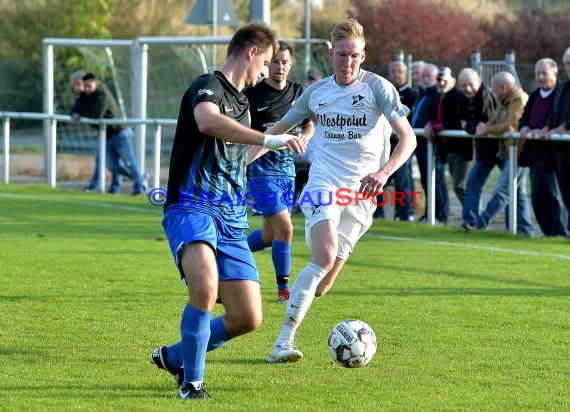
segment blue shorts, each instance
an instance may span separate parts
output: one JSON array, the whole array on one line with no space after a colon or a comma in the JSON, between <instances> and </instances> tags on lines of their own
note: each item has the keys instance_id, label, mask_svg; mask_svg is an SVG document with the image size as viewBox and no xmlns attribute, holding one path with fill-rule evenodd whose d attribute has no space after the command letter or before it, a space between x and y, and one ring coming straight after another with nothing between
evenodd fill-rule
<instances>
[{"instance_id":1,"label":"blue shorts","mask_svg":"<svg viewBox=\"0 0 570 412\"><path fill-rule=\"evenodd\" d=\"M294 194L295 182L294 178L278 178L264 177L262 178L252 178L248 179L248 190L247 194L253 198L253 203L248 203L253 207L254 211L259 211L265 218L270 217L286 209L291 214L295 201Z\"/></svg>"},{"instance_id":2,"label":"blue shorts","mask_svg":"<svg viewBox=\"0 0 570 412\"><path fill-rule=\"evenodd\" d=\"M200 241L209 244L215 252L220 281L241 280L261 281L251 252L247 242L247 238L243 230L228 225L220 219L191 208L182 210L171 206L165 213L162 223L176 265L179 269L182 278L185 282L185 277L180 262L180 253L183 247L193 242Z\"/></svg>"}]
</instances>

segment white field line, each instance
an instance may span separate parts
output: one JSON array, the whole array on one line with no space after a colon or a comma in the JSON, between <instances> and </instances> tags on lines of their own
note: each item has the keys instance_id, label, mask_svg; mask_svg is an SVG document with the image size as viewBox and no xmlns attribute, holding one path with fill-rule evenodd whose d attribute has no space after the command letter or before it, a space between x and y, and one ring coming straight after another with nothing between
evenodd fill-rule
<instances>
[{"instance_id":1,"label":"white field line","mask_svg":"<svg viewBox=\"0 0 570 412\"><path fill-rule=\"evenodd\" d=\"M405 237L381 235L375 234L369 232L364 236L385 240L389 240L406 242L436 246L441 246L457 248L461 249L480 250L496 253L519 255L526 256L545 257L564 260L570 260L570 255L537 252L519 249L511 249L489 246L465 243L461 243L438 241L414 238L412 237ZM295 231L304 231L304 227L295 227Z\"/></svg>"},{"instance_id":2,"label":"white field line","mask_svg":"<svg viewBox=\"0 0 570 412\"><path fill-rule=\"evenodd\" d=\"M426 244L438 246L452 247L465 249L482 250L496 253L500 253L517 255L541 257L546 257L565 260L570 260L570 255L566 255L549 253L544 253L518 249L518 250L496 247L472 244L467 243L463 244L450 242L437 241L423 240L414 238L380 235L368 233L367 236L384 239L384 240L405 241L415 243Z\"/></svg>"}]
</instances>

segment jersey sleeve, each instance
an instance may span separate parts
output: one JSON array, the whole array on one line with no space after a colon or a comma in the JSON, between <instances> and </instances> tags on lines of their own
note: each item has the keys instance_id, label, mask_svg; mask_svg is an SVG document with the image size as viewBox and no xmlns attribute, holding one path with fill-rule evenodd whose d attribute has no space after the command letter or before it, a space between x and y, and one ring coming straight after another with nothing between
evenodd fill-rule
<instances>
[{"instance_id":1,"label":"jersey sleeve","mask_svg":"<svg viewBox=\"0 0 570 412\"><path fill-rule=\"evenodd\" d=\"M295 101L297 100L299 96L301 96L304 92L305 90L303 86L302 85L298 85L297 95ZM306 117L301 123L302 127L303 126L307 124L311 121L311 117Z\"/></svg>"},{"instance_id":2,"label":"jersey sleeve","mask_svg":"<svg viewBox=\"0 0 570 412\"><path fill-rule=\"evenodd\" d=\"M190 93L189 97L192 110L200 103L205 102L211 102L219 106L221 104L223 97L223 89L219 81L212 75L204 75L195 80L190 89Z\"/></svg>"},{"instance_id":3,"label":"jersey sleeve","mask_svg":"<svg viewBox=\"0 0 570 412\"><path fill-rule=\"evenodd\" d=\"M314 88L309 88L304 91L299 97L296 101L292 108L288 111L282 119L282 122L292 127L298 124L306 123L310 120L312 113L309 107L310 97Z\"/></svg>"},{"instance_id":4,"label":"jersey sleeve","mask_svg":"<svg viewBox=\"0 0 570 412\"><path fill-rule=\"evenodd\" d=\"M375 97L385 116L389 123L390 123L399 118L406 117L410 114L410 110L408 107L401 103L399 94L395 87L391 83L384 79L377 77L377 83L373 89L375 94Z\"/></svg>"}]
</instances>

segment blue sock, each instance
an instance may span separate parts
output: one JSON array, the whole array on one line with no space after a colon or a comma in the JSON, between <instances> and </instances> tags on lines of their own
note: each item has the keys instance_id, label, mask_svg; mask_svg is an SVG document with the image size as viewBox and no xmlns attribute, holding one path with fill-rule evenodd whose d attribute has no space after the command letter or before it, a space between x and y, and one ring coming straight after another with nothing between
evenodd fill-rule
<instances>
[{"instance_id":1,"label":"blue sock","mask_svg":"<svg viewBox=\"0 0 570 412\"><path fill-rule=\"evenodd\" d=\"M209 338L210 338L210 324L211 312L204 312L193 307L187 304L184 309L181 320L181 330L184 366L184 383L188 382L203 381L204 379L206 352Z\"/></svg>"},{"instance_id":2,"label":"blue sock","mask_svg":"<svg viewBox=\"0 0 570 412\"><path fill-rule=\"evenodd\" d=\"M248 235L247 239L248 245L251 251L254 252L262 250L266 247L262 239L262 230L255 230Z\"/></svg>"},{"instance_id":3,"label":"blue sock","mask_svg":"<svg viewBox=\"0 0 570 412\"><path fill-rule=\"evenodd\" d=\"M224 345L228 341L232 339L233 337L229 335L223 323L223 315L210 320L210 337L207 348L207 351L214 350ZM182 368L184 364L183 361L183 356L182 341L179 341L172 345L166 347L166 361L171 368Z\"/></svg>"},{"instance_id":4,"label":"blue sock","mask_svg":"<svg viewBox=\"0 0 570 412\"><path fill-rule=\"evenodd\" d=\"M288 283L288 279L290 275L291 259L291 243L283 241L277 240L272 241L272 258L276 276L279 289L283 289L289 287Z\"/></svg>"},{"instance_id":5,"label":"blue sock","mask_svg":"<svg viewBox=\"0 0 570 412\"><path fill-rule=\"evenodd\" d=\"M183 367L183 356L182 341L179 341L172 345L166 347L166 361L170 367L177 369Z\"/></svg>"},{"instance_id":6,"label":"blue sock","mask_svg":"<svg viewBox=\"0 0 570 412\"><path fill-rule=\"evenodd\" d=\"M211 333L209 342L208 343L207 351L215 350L222 346L228 341L233 338L228 333L224 325L223 320L223 316L219 316L211 320L210 325L210 329Z\"/></svg>"}]
</instances>

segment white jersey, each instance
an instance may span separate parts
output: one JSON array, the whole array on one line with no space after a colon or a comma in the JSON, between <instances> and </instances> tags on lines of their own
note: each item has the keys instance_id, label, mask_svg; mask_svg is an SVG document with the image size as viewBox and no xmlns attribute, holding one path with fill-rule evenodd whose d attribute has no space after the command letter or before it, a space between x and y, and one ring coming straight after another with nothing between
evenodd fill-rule
<instances>
[{"instance_id":1,"label":"white jersey","mask_svg":"<svg viewBox=\"0 0 570 412\"><path fill-rule=\"evenodd\" d=\"M355 191L359 189L362 178L370 173L378 171L387 161L390 153L389 139L392 132L389 122L408 115L410 111L407 107L401 104L399 94L393 85L385 79L373 73L361 69L356 79L352 84L345 86L338 85L332 75L307 88L289 112L282 119L285 124L296 124L310 116L315 123L315 130L311 143L314 156L310 170L308 184L311 190L330 191L345 188Z\"/></svg>"}]
</instances>

